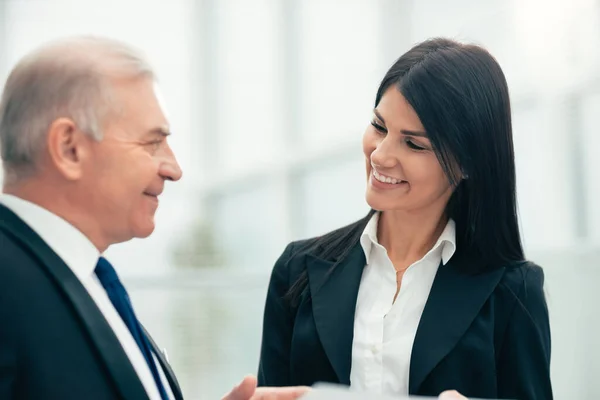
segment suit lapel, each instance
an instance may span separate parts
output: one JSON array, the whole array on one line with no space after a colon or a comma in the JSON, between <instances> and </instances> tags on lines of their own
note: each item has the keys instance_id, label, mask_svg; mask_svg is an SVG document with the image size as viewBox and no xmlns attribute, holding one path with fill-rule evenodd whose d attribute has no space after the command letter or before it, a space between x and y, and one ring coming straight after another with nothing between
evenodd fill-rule
<instances>
[{"instance_id":1,"label":"suit lapel","mask_svg":"<svg viewBox=\"0 0 600 400\"><path fill-rule=\"evenodd\" d=\"M142 328L151 346L153 352L156 356L163 370L171 388L176 400L183 400L183 396L179 384L177 380L174 372L165 358L164 354L159 348L152 338L148 331L142 325Z\"/></svg>"},{"instance_id":2,"label":"suit lapel","mask_svg":"<svg viewBox=\"0 0 600 400\"><path fill-rule=\"evenodd\" d=\"M504 273L504 267L488 273L476 275L470 275L462 273L456 268L456 263L451 260L448 264L440 266L432 287L420 321L413 346L410 369L409 393L418 393L420 387L427 376L435 367L452 349L464 334L500 281Z\"/></svg>"},{"instance_id":3,"label":"suit lapel","mask_svg":"<svg viewBox=\"0 0 600 400\"><path fill-rule=\"evenodd\" d=\"M328 274L334 262L319 259L313 256L307 256L307 267L314 318L318 334L326 354L332 366L338 377L340 383L350 385L350 374L355 310L359 286L365 263L365 258L361 245L357 244L350 252L345 260L335 268L332 274Z\"/></svg>"},{"instance_id":4,"label":"suit lapel","mask_svg":"<svg viewBox=\"0 0 600 400\"><path fill-rule=\"evenodd\" d=\"M83 329L87 333L96 349L98 357L104 364L109 375L121 396L127 399L148 399L148 395L117 338L99 309L80 282L70 269L33 230L14 214L4 206L0 205L0 228L38 261L40 266L54 282L58 290L62 292L70 302Z\"/></svg>"}]
</instances>

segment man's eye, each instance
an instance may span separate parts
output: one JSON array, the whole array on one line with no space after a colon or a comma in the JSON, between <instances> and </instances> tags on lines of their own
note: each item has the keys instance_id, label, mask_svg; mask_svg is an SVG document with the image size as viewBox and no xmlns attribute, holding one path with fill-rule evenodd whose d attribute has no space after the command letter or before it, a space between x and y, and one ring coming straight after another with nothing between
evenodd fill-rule
<instances>
[{"instance_id":1,"label":"man's eye","mask_svg":"<svg viewBox=\"0 0 600 400\"><path fill-rule=\"evenodd\" d=\"M154 151L158 150L160 147L163 141L161 140L157 140L149 142L145 145Z\"/></svg>"}]
</instances>

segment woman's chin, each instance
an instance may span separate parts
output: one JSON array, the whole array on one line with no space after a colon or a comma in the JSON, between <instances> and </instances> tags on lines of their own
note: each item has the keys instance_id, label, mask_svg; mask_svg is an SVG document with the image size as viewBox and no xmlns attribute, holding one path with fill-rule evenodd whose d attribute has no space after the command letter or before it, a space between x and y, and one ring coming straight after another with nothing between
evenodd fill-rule
<instances>
[{"instance_id":1,"label":"woman's chin","mask_svg":"<svg viewBox=\"0 0 600 400\"><path fill-rule=\"evenodd\" d=\"M371 193L370 194L368 190L366 196L366 201L370 208L379 211L383 211L398 210L403 209L402 202L399 202L398 199L390 199L384 198L379 194L375 193Z\"/></svg>"}]
</instances>

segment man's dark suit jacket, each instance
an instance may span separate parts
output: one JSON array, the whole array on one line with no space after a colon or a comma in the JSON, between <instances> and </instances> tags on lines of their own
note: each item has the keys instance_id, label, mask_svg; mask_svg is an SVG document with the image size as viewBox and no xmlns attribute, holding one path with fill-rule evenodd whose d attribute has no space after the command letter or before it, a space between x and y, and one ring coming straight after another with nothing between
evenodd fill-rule
<instances>
[{"instance_id":1,"label":"man's dark suit jacket","mask_svg":"<svg viewBox=\"0 0 600 400\"><path fill-rule=\"evenodd\" d=\"M417 331L410 360L409 393L415 395L438 396L443 390L454 389L469 397L529 400L552 400L550 376L550 329L543 287L544 276L541 267L526 262L477 275L460 273L456 260L451 259L446 265L441 265L436 276ZM328 276L332 261L294 251L305 244L291 243L275 264L269 285L264 316L263 334L259 370L259 384L267 386L310 385L319 381L349 385L355 309L360 281L365 263L362 247L358 243L346 259ZM283 297L302 271L307 271L309 284L295 307Z\"/></svg>"},{"instance_id":2,"label":"man's dark suit jacket","mask_svg":"<svg viewBox=\"0 0 600 400\"><path fill-rule=\"evenodd\" d=\"M6 207L0 205L0 399L124 399L133 400L149 398L133 367L116 336L91 297L71 270L46 244L34 231ZM174 374L155 344L151 340L154 352L163 368L176 399L181 399L182 395Z\"/></svg>"}]
</instances>

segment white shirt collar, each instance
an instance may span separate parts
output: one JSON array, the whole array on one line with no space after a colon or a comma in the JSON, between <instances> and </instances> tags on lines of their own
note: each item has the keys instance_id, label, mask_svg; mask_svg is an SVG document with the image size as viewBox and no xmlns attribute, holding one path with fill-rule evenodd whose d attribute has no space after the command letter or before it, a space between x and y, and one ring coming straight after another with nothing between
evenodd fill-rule
<instances>
[{"instance_id":1,"label":"white shirt collar","mask_svg":"<svg viewBox=\"0 0 600 400\"><path fill-rule=\"evenodd\" d=\"M12 211L43 239L48 246L59 256L81 281L89 278L94 272L100 253L90 240L81 232L67 221L45 209L35 204L12 195L2 194L0 198L0 202Z\"/></svg>"},{"instance_id":2,"label":"white shirt collar","mask_svg":"<svg viewBox=\"0 0 600 400\"><path fill-rule=\"evenodd\" d=\"M441 260L444 265L447 263L456 251L456 239L455 222L451 219L449 219L443 231L433 247L427 254L429 254L437 249L441 247ZM376 212L371 218L367 224L361 236L360 241L362 247L366 258L366 263L369 264L374 244L379 244L377 236L377 231L380 212Z\"/></svg>"}]
</instances>

